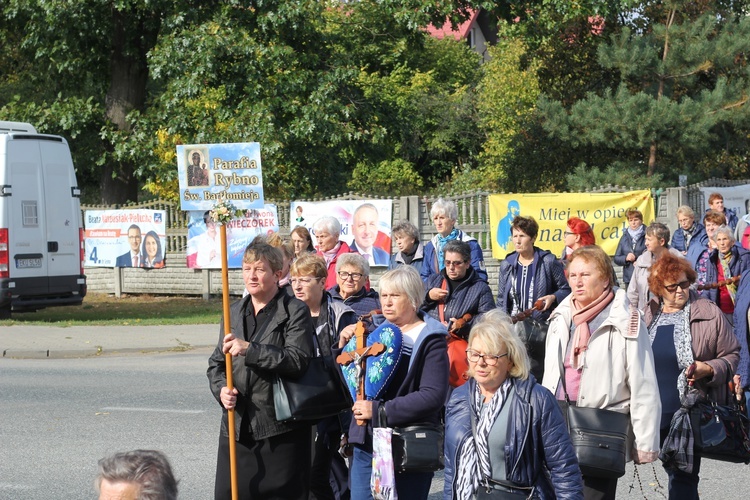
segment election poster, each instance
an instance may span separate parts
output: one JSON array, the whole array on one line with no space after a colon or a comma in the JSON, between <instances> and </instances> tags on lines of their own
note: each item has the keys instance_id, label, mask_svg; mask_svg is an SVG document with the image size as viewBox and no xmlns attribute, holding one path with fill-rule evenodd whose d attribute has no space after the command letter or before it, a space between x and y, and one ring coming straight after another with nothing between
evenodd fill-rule
<instances>
[{"instance_id":1,"label":"election poster","mask_svg":"<svg viewBox=\"0 0 750 500\"><path fill-rule=\"evenodd\" d=\"M703 196L704 203L702 208L705 210L710 209L708 201L709 197L712 193L717 193L721 194L724 200L724 207L733 210L739 218L750 213L750 184L727 187L703 187L699 188ZM697 214L695 220L702 221L702 214Z\"/></svg>"},{"instance_id":2,"label":"election poster","mask_svg":"<svg viewBox=\"0 0 750 500\"><path fill-rule=\"evenodd\" d=\"M313 238L313 244L317 247L313 226L318 219L324 216L333 216L340 222L342 229L339 239L347 243L352 250L366 256L371 266L389 266L391 249L392 200L337 200L335 201L313 202L291 202L290 228L301 225L309 230Z\"/></svg>"},{"instance_id":3,"label":"election poster","mask_svg":"<svg viewBox=\"0 0 750 500\"><path fill-rule=\"evenodd\" d=\"M165 267L166 245L166 211L140 209L130 210L85 210L85 230L84 235L85 267L126 267L159 268Z\"/></svg>"},{"instance_id":4,"label":"election poster","mask_svg":"<svg viewBox=\"0 0 750 500\"><path fill-rule=\"evenodd\" d=\"M602 247L608 255L614 255L619 241L627 228L626 211L631 208L639 209L644 217L644 223L649 224L655 217L654 204L649 190L641 190L621 193L555 193L501 194L489 196L490 212L490 226L495 232L492 242L492 254L494 258L502 259L515 250L512 240L511 225L513 218L518 215L534 218L539 226L539 233L534 246L550 251L554 254L560 256L564 248L564 236L567 226L567 221L572 217L579 217L591 225L598 245Z\"/></svg>"},{"instance_id":5,"label":"election poster","mask_svg":"<svg viewBox=\"0 0 750 500\"><path fill-rule=\"evenodd\" d=\"M245 216L234 219L227 224L227 255L228 268L241 268L245 249L257 235L267 235L279 230L276 205L268 204L261 209L254 209L246 211ZM189 215L187 257L187 267L201 269L221 269L221 244L219 228L215 222L211 219L208 211L191 211Z\"/></svg>"},{"instance_id":6,"label":"election poster","mask_svg":"<svg viewBox=\"0 0 750 500\"><path fill-rule=\"evenodd\" d=\"M237 209L264 209L262 173L259 143L231 143L219 144L178 145L176 148L181 209L187 211L204 211L212 209L218 203L224 200L231 202Z\"/></svg>"}]
</instances>

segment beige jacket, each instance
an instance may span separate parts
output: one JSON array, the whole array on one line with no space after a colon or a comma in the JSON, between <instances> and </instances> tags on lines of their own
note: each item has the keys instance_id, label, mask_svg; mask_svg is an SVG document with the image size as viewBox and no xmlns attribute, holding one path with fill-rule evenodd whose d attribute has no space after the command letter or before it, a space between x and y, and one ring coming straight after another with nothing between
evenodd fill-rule
<instances>
[{"instance_id":1,"label":"beige jacket","mask_svg":"<svg viewBox=\"0 0 750 500\"><path fill-rule=\"evenodd\" d=\"M599 328L592 333L584 359L577 406L602 408L631 414L632 433L629 454L636 449L639 463L646 463L656 460L660 446L659 433L661 405L655 372L653 355L646 327L639 313L630 314L630 306L624 290L615 288L615 296L611 304L608 316ZM542 384L556 395L560 379L559 355L566 352L571 333L570 329L572 315L569 295L552 313L546 343L545 370Z\"/></svg>"}]
</instances>

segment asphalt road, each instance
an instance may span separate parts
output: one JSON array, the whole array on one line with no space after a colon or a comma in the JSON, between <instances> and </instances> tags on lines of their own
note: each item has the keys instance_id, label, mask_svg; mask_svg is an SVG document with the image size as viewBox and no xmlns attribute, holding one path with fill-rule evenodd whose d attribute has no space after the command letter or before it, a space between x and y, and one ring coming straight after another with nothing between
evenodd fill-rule
<instances>
[{"instance_id":1,"label":"asphalt road","mask_svg":"<svg viewBox=\"0 0 750 500\"><path fill-rule=\"evenodd\" d=\"M216 447L219 431L220 411L210 394L205 373L210 347L183 352L115 355L76 359L0 359L0 500L87 499L95 498L93 482L96 475L98 459L113 452L141 448L158 448L168 454L180 483L180 499L212 499ZM750 471L746 466L704 460L700 488L701 499L743 499L750 488ZM660 491L666 496L667 479L660 465L639 466L643 494L633 475L633 465L619 482L618 499L663 498ZM442 474L438 473L433 481L431 499L442 498Z\"/></svg>"}]
</instances>

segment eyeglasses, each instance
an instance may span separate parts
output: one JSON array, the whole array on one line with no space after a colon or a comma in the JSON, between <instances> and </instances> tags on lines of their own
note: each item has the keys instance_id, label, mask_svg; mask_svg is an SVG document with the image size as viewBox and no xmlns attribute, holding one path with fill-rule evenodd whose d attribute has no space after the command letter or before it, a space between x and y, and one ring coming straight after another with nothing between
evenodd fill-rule
<instances>
[{"instance_id":1,"label":"eyeglasses","mask_svg":"<svg viewBox=\"0 0 750 500\"><path fill-rule=\"evenodd\" d=\"M361 273L351 273L343 271L341 271L337 273L340 278L345 281L351 278L353 282L354 281L359 281L364 275Z\"/></svg>"},{"instance_id":2,"label":"eyeglasses","mask_svg":"<svg viewBox=\"0 0 750 500\"><path fill-rule=\"evenodd\" d=\"M445 260L444 263L445 263L445 267L450 267L459 266L467 263L467 261L466 260L454 261Z\"/></svg>"},{"instance_id":3,"label":"eyeglasses","mask_svg":"<svg viewBox=\"0 0 750 500\"><path fill-rule=\"evenodd\" d=\"M503 354L498 355L484 354L480 354L472 349L468 349L464 352L466 352L468 360L473 363L479 363L480 358L489 366L495 366L499 361L502 357L508 356L507 352Z\"/></svg>"},{"instance_id":4,"label":"eyeglasses","mask_svg":"<svg viewBox=\"0 0 750 500\"><path fill-rule=\"evenodd\" d=\"M301 284L302 286L306 286L312 283L313 282L317 282L319 278L303 277L299 278L291 278L290 283L294 286L298 285L296 284Z\"/></svg>"},{"instance_id":5,"label":"eyeglasses","mask_svg":"<svg viewBox=\"0 0 750 500\"><path fill-rule=\"evenodd\" d=\"M566 236L571 235L575 235L578 234L573 232L567 231L565 231L564 234Z\"/></svg>"},{"instance_id":6,"label":"eyeglasses","mask_svg":"<svg viewBox=\"0 0 750 500\"><path fill-rule=\"evenodd\" d=\"M664 285L664 288L670 293L675 293L678 287L684 290L687 290L690 286L690 281L686 280L679 283L667 285Z\"/></svg>"}]
</instances>

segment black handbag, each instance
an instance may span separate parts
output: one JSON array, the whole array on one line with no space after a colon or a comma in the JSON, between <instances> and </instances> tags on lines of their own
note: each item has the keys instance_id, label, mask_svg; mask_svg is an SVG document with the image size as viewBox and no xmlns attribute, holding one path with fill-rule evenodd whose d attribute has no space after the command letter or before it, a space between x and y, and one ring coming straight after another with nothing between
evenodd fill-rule
<instances>
[{"instance_id":1,"label":"black handbag","mask_svg":"<svg viewBox=\"0 0 750 500\"><path fill-rule=\"evenodd\" d=\"M515 323L514 328L516 334L524 344L528 353L530 362L530 370L538 382L543 379L545 354L547 333L549 325L546 321L539 321L531 317Z\"/></svg>"},{"instance_id":2,"label":"black handbag","mask_svg":"<svg viewBox=\"0 0 750 500\"><path fill-rule=\"evenodd\" d=\"M533 317L533 312L542 311L544 307L543 300L537 300L532 308L521 312L511 317L514 327L514 332L525 345L530 361L530 370L537 381L543 380L544 366L544 362L546 347L546 341L549 324L547 321L540 321ZM511 286L511 294L516 304L522 304L514 286Z\"/></svg>"},{"instance_id":3,"label":"black handbag","mask_svg":"<svg viewBox=\"0 0 750 500\"><path fill-rule=\"evenodd\" d=\"M561 347L559 360L561 376L561 382L565 396L566 416L571 441L576 454L581 472L585 476L608 478L618 478L625 475L626 451L630 418L629 413L622 413L598 408L580 407L571 404L566 389Z\"/></svg>"},{"instance_id":4,"label":"black handbag","mask_svg":"<svg viewBox=\"0 0 750 500\"><path fill-rule=\"evenodd\" d=\"M308 366L304 374L298 378L285 377L277 374L273 386L273 396L276 420L281 421L298 421L319 420L326 417L335 415L351 407L352 403L348 391L340 377L333 359L330 355L316 355L310 359ZM313 334L314 353L320 352L317 339L317 335Z\"/></svg>"},{"instance_id":5,"label":"black handbag","mask_svg":"<svg viewBox=\"0 0 750 500\"><path fill-rule=\"evenodd\" d=\"M442 424L416 424L404 427L394 427L392 435L392 449L394 468L396 472L433 472L444 468L444 453L443 449L444 439L444 429Z\"/></svg>"},{"instance_id":6,"label":"black handbag","mask_svg":"<svg viewBox=\"0 0 750 500\"><path fill-rule=\"evenodd\" d=\"M480 484L476 492L476 500L505 500L518 500L535 498L535 487L520 487L512 483L485 478L483 483Z\"/></svg>"},{"instance_id":7,"label":"black handbag","mask_svg":"<svg viewBox=\"0 0 750 500\"><path fill-rule=\"evenodd\" d=\"M707 399L697 402L690 410L690 416L694 437L695 448L699 451L702 457L728 462L750 464L750 440L748 436L750 425L747 416L731 394L729 399L733 402L728 405L720 405ZM732 375L731 366L727 361L721 358L728 365L727 376L730 380Z\"/></svg>"}]
</instances>

